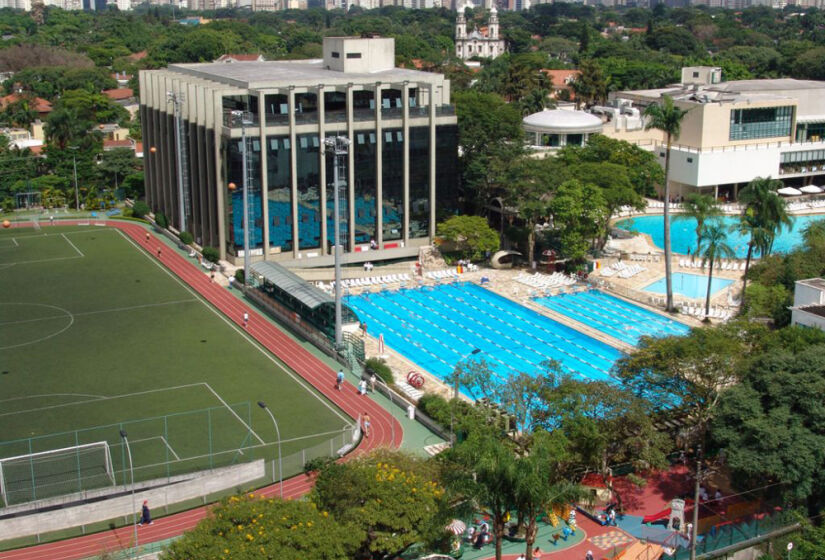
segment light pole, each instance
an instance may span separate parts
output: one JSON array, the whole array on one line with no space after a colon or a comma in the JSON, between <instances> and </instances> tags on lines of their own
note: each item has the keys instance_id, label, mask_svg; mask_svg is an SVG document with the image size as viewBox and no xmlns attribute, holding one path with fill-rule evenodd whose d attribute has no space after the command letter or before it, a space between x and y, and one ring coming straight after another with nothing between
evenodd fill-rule
<instances>
[{"instance_id":1,"label":"light pole","mask_svg":"<svg viewBox=\"0 0 825 560\"><path fill-rule=\"evenodd\" d=\"M134 538L134 557L137 557L138 551L138 536L137 513L135 497L135 493L134 474L132 458L126 430L121 429L119 433L125 444L129 461L131 480L131 492L133 516Z\"/></svg>"},{"instance_id":2,"label":"light pole","mask_svg":"<svg viewBox=\"0 0 825 560\"><path fill-rule=\"evenodd\" d=\"M184 167L182 159L183 155L181 128L181 105L185 98L184 94L171 91L167 91L167 102L173 104L174 117L175 121L176 156L176 166L178 186L179 221L180 231L186 231L186 212L184 198Z\"/></svg>"},{"instance_id":3,"label":"light pole","mask_svg":"<svg viewBox=\"0 0 825 560\"><path fill-rule=\"evenodd\" d=\"M72 150L73 162L74 184L75 189L76 205L76 211L79 211L79 196L77 175L76 160L76 152L79 148L76 146L70 146L69 149Z\"/></svg>"},{"instance_id":4,"label":"light pole","mask_svg":"<svg viewBox=\"0 0 825 560\"><path fill-rule=\"evenodd\" d=\"M335 344L336 350L340 348L342 343L342 320L341 299L342 295L341 278L341 252L340 227L339 166L342 172L345 168L343 156L347 156L350 142L348 138L339 135L326 137L324 141L327 154L332 153L333 157L334 213L334 233L335 303Z\"/></svg>"},{"instance_id":5,"label":"light pole","mask_svg":"<svg viewBox=\"0 0 825 560\"><path fill-rule=\"evenodd\" d=\"M249 230L248 189L248 172L247 151L246 128L247 125L253 124L250 113L239 110L233 110L231 114L233 118L238 119L241 125L242 135L241 149L242 161L243 205L244 252L244 287L250 286L250 253Z\"/></svg>"},{"instance_id":6,"label":"light pole","mask_svg":"<svg viewBox=\"0 0 825 560\"><path fill-rule=\"evenodd\" d=\"M696 550L698 526L698 518L700 494L702 450L701 445L697 445L697 453L696 476L694 498L693 521L693 525L690 536L691 540L690 555L690 560L695 560L696 556Z\"/></svg>"},{"instance_id":7,"label":"light pole","mask_svg":"<svg viewBox=\"0 0 825 560\"><path fill-rule=\"evenodd\" d=\"M793 550L794 546L793 542L788 542L787 547L787 560L791 560L791 551Z\"/></svg>"},{"instance_id":8,"label":"light pole","mask_svg":"<svg viewBox=\"0 0 825 560\"><path fill-rule=\"evenodd\" d=\"M481 352L480 348L474 348L473 350L461 357L459 361L457 362L453 373L454 391L453 398L458 400L459 394L459 369L462 363L471 356ZM452 438L454 439L454 411L455 403L452 403L451 410L450 433Z\"/></svg>"},{"instance_id":9,"label":"light pole","mask_svg":"<svg viewBox=\"0 0 825 560\"><path fill-rule=\"evenodd\" d=\"M258 406L265 410L269 415L272 420L275 427L278 440L278 454L279 476L279 482L280 498L283 499L283 481L282 462L281 441L281 437L278 424L272 412L263 401L258 401ZM274 471L273 473L273 480L274 478ZM273 472L274 470L274 464L273 466Z\"/></svg>"}]
</instances>

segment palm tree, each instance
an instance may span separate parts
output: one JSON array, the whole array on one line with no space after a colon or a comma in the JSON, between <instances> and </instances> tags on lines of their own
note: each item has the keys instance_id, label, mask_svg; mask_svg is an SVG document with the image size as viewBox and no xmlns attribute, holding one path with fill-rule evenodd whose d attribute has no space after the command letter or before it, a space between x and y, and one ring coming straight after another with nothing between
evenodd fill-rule
<instances>
[{"instance_id":1,"label":"palm tree","mask_svg":"<svg viewBox=\"0 0 825 560\"><path fill-rule=\"evenodd\" d=\"M786 202L775 192L784 185L780 180L757 177L748 184L739 194L739 200L745 207L745 212L750 211L754 214L760 228L764 229L767 236L762 247L757 246L762 257L769 255L772 250L774 239L783 227L791 227L792 221L787 212Z\"/></svg>"},{"instance_id":2,"label":"palm tree","mask_svg":"<svg viewBox=\"0 0 825 560\"><path fill-rule=\"evenodd\" d=\"M648 119L645 129L655 128L662 131L666 134L665 174L664 195L664 244L666 275L666 309L674 312L673 299L671 251L670 237L669 180L670 161L672 140L679 137L681 122L687 112L675 106L671 97L664 94L662 104L650 104L645 110L645 115Z\"/></svg>"},{"instance_id":3,"label":"palm tree","mask_svg":"<svg viewBox=\"0 0 825 560\"><path fill-rule=\"evenodd\" d=\"M746 259L745 271L743 277L743 286L741 300L741 304L744 308L744 302L746 295L747 281L747 277L754 249L761 251L770 244L770 234L761 224L756 214L752 208L746 208L740 218L740 222L730 225L730 231L735 231L741 235L748 237L748 249Z\"/></svg>"},{"instance_id":4,"label":"palm tree","mask_svg":"<svg viewBox=\"0 0 825 560\"><path fill-rule=\"evenodd\" d=\"M717 258L732 258L735 254L733 250L727 243L727 233L723 223L716 221L706 223L699 239L699 247L697 251L701 256L703 260L709 262L709 270L706 299L705 320L708 321L711 293L711 289L714 263Z\"/></svg>"},{"instance_id":5,"label":"palm tree","mask_svg":"<svg viewBox=\"0 0 825 560\"><path fill-rule=\"evenodd\" d=\"M710 218L716 217L721 215L721 211L714 198L709 195L697 193L692 193L687 196L682 204L684 213L676 216L675 220L694 218L697 224L696 228L697 244L696 253L698 253L699 238L703 229L704 222Z\"/></svg>"}]
</instances>

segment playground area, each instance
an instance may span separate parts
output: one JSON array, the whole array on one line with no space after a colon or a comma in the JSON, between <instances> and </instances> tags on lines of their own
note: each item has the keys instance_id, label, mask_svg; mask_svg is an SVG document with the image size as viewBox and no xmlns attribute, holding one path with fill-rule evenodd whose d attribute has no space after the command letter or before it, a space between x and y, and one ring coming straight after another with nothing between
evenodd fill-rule
<instances>
[{"instance_id":1,"label":"playground area","mask_svg":"<svg viewBox=\"0 0 825 560\"><path fill-rule=\"evenodd\" d=\"M151 246L141 247L117 229L92 225L60 226L41 222L38 228L16 227L0 229L0 406L0 466L6 461L2 507L99 487L123 484L128 478L130 451L137 481L165 477L262 458L276 458L278 436L268 413L256 404L265 401L279 422L285 477L303 470L302 451L322 446L328 455L344 445L352 420L289 369L156 261L155 252L173 250L153 237ZM121 431L127 434L130 449L126 449Z\"/></svg>"}]
</instances>

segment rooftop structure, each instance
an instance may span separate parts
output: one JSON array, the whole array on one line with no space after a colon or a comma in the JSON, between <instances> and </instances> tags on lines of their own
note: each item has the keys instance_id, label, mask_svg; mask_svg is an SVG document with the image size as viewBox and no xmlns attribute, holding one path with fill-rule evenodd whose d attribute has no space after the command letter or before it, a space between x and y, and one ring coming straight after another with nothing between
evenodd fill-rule
<instances>
[{"instance_id":1,"label":"rooftop structure","mask_svg":"<svg viewBox=\"0 0 825 560\"><path fill-rule=\"evenodd\" d=\"M568 145L583 145L587 140L590 134L603 132L603 122L599 117L584 111L578 111L570 109L558 109L550 110L546 109L525 117L522 122L528 144L537 149L558 148Z\"/></svg>"},{"instance_id":2,"label":"rooftop structure","mask_svg":"<svg viewBox=\"0 0 825 560\"><path fill-rule=\"evenodd\" d=\"M817 328L825 331L825 279L821 278L813 278L811 279L799 280L795 282L794 299L794 305L790 308L792 313L792 318L791 323L795 325L800 325Z\"/></svg>"}]
</instances>

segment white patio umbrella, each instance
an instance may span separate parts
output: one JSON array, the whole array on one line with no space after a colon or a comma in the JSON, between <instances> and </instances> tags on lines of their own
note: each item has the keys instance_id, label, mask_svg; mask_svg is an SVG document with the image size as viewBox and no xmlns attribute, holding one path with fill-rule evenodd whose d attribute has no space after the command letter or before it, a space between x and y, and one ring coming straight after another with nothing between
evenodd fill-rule
<instances>
[{"instance_id":1,"label":"white patio umbrella","mask_svg":"<svg viewBox=\"0 0 825 560\"><path fill-rule=\"evenodd\" d=\"M797 196L802 194L801 190L791 187L784 187L777 190L777 193L784 196Z\"/></svg>"},{"instance_id":2,"label":"white patio umbrella","mask_svg":"<svg viewBox=\"0 0 825 560\"><path fill-rule=\"evenodd\" d=\"M807 185L809 186L804 186L799 189L802 192L808 194L818 194L823 192L823 188L820 187L815 185Z\"/></svg>"},{"instance_id":3,"label":"white patio umbrella","mask_svg":"<svg viewBox=\"0 0 825 560\"><path fill-rule=\"evenodd\" d=\"M460 535L464 533L466 529L466 524L462 521L458 519L453 519L445 528L446 530L456 535Z\"/></svg>"}]
</instances>

